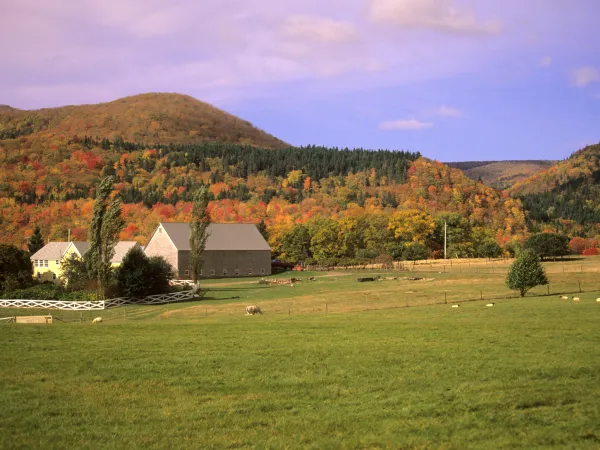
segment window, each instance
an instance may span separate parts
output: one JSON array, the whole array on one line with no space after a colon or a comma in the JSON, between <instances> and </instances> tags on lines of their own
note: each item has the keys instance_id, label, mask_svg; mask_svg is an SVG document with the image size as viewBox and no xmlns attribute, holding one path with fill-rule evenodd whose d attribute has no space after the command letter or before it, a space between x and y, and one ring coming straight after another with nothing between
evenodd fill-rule
<instances>
[{"instance_id":1,"label":"window","mask_svg":"<svg viewBox=\"0 0 600 450\"><path fill-rule=\"evenodd\" d=\"M227 269L223 269L223 276L226 276L227 274Z\"/></svg>"},{"instance_id":2,"label":"window","mask_svg":"<svg viewBox=\"0 0 600 450\"><path fill-rule=\"evenodd\" d=\"M265 269L261 269L261 274L265 275L263 274L265 274Z\"/></svg>"},{"instance_id":3,"label":"window","mask_svg":"<svg viewBox=\"0 0 600 450\"><path fill-rule=\"evenodd\" d=\"M185 276L189 276L189 270L185 270L184 272Z\"/></svg>"},{"instance_id":4,"label":"window","mask_svg":"<svg viewBox=\"0 0 600 450\"><path fill-rule=\"evenodd\" d=\"M249 275L252 275L253 274L253 270L251 269L249 269L248 272Z\"/></svg>"},{"instance_id":5,"label":"window","mask_svg":"<svg viewBox=\"0 0 600 450\"><path fill-rule=\"evenodd\" d=\"M48 267L48 260L44 260L44 267Z\"/></svg>"},{"instance_id":6,"label":"window","mask_svg":"<svg viewBox=\"0 0 600 450\"><path fill-rule=\"evenodd\" d=\"M53 274L53 280L56 280L57 278L56 274L54 272Z\"/></svg>"},{"instance_id":7,"label":"window","mask_svg":"<svg viewBox=\"0 0 600 450\"><path fill-rule=\"evenodd\" d=\"M201 270L200 269L199 275L202 276L203 275L203 271Z\"/></svg>"},{"instance_id":8,"label":"window","mask_svg":"<svg viewBox=\"0 0 600 450\"><path fill-rule=\"evenodd\" d=\"M239 275L239 269L235 269L235 274L236 276Z\"/></svg>"},{"instance_id":9,"label":"window","mask_svg":"<svg viewBox=\"0 0 600 450\"><path fill-rule=\"evenodd\" d=\"M215 275L215 271L216 270L212 269L210 271L210 276L214 276Z\"/></svg>"}]
</instances>

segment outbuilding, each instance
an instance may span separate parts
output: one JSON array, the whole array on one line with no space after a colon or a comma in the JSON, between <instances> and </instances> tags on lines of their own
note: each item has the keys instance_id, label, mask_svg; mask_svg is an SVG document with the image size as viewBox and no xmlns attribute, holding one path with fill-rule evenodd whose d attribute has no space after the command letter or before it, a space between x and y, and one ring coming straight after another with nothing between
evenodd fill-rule
<instances>
[{"instance_id":1,"label":"outbuilding","mask_svg":"<svg viewBox=\"0 0 600 450\"><path fill-rule=\"evenodd\" d=\"M208 228L209 236L202 256L203 266L200 277L207 278L263 276L271 274L271 249L257 228L254 224L210 224ZM181 223L163 222L158 225L147 244L144 250L147 256L162 256L173 266L179 279L190 279L190 268L189 264L191 231L189 223Z\"/></svg>"}]
</instances>

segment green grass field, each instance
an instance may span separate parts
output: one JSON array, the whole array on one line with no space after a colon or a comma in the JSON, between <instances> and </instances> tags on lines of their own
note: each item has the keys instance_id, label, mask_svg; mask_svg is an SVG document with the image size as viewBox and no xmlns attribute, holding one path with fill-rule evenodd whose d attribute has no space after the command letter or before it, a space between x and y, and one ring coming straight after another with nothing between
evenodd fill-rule
<instances>
[{"instance_id":1,"label":"green grass field","mask_svg":"<svg viewBox=\"0 0 600 450\"><path fill-rule=\"evenodd\" d=\"M130 307L84 314L85 323L79 323L79 312L53 312L60 320L51 325L0 324L2 363L0 375L0 448L491 448L600 448L600 303L600 258L576 261L547 264L552 293L583 290L580 304L559 299L557 295L515 298L502 284L507 265L480 262L462 267L421 266L414 274L396 273L392 276L423 276L425 281L394 280L357 284L356 273L316 274L318 281L287 286L266 287L249 280L222 280L211 282L207 301L152 307ZM258 303L266 314L260 316L244 316L244 305ZM98 326L88 322L99 314L106 320ZM444 303L444 292L448 303L461 302L460 309ZM494 308L484 306L495 295ZM0 316L15 314L15 310L3 310ZM533 294L548 293L544 286ZM41 313L20 310L17 314Z\"/></svg>"}]
</instances>

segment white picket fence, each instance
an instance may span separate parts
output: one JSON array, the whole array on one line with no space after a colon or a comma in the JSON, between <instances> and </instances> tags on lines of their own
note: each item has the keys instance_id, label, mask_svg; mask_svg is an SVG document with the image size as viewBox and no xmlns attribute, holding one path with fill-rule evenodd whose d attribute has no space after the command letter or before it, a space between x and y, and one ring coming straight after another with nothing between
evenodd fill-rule
<instances>
[{"instance_id":1,"label":"white picket fence","mask_svg":"<svg viewBox=\"0 0 600 450\"><path fill-rule=\"evenodd\" d=\"M44 300L6 299L0 299L0 308L33 308L52 309L82 311L87 310L102 310L121 306L132 305L159 305L188 300L192 300L195 295L194 291L186 291L177 293L154 295L142 298L130 298L124 297L105 300L83 302L69 301Z\"/></svg>"}]
</instances>

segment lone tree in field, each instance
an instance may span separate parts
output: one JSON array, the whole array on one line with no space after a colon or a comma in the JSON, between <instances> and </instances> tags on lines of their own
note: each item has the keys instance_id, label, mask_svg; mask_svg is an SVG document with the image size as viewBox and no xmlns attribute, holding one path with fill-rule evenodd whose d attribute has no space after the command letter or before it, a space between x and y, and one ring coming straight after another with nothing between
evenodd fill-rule
<instances>
[{"instance_id":1,"label":"lone tree in field","mask_svg":"<svg viewBox=\"0 0 600 450\"><path fill-rule=\"evenodd\" d=\"M114 197L111 201L110 197L113 187L113 177L105 177L98 186L93 211L93 215L89 234L90 248L86 256L90 277L97 280L99 293L104 295L109 284L112 270L111 264L111 260L115 252L115 246L118 241L119 234L125 223L121 216L121 203L119 197Z\"/></svg>"},{"instance_id":2,"label":"lone tree in field","mask_svg":"<svg viewBox=\"0 0 600 450\"><path fill-rule=\"evenodd\" d=\"M541 263L538 254L531 250L524 250L518 257L516 261L510 266L506 281L506 285L511 289L519 291L522 298L530 289L539 285L544 285L548 284L548 280L544 268Z\"/></svg>"},{"instance_id":3,"label":"lone tree in field","mask_svg":"<svg viewBox=\"0 0 600 450\"><path fill-rule=\"evenodd\" d=\"M192 220L190 224L191 233L189 242L190 246L190 273L197 290L200 287L198 281L202 267L203 262L201 258L205 248L209 236L208 227L210 223L210 215L207 210L209 199L209 194L208 187L203 185L195 192L194 196L192 214Z\"/></svg>"},{"instance_id":4,"label":"lone tree in field","mask_svg":"<svg viewBox=\"0 0 600 450\"><path fill-rule=\"evenodd\" d=\"M29 239L27 244L30 255L32 255L42 248L44 245L43 238L39 226L36 226L33 234Z\"/></svg>"}]
</instances>

